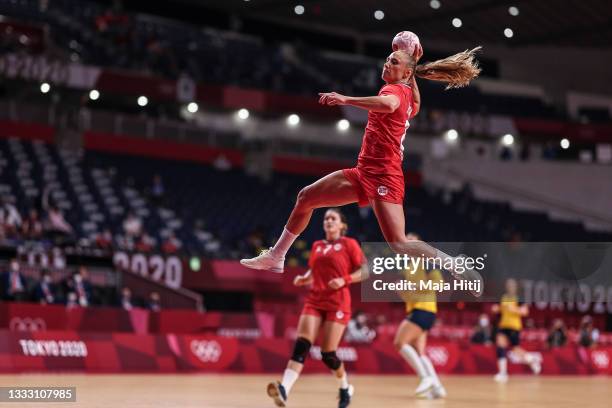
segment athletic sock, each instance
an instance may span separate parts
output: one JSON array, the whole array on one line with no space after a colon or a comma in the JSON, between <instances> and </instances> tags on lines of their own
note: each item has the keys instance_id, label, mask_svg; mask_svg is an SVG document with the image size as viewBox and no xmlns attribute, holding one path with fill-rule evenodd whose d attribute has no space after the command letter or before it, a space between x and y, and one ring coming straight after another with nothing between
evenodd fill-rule
<instances>
[{"instance_id":1,"label":"athletic sock","mask_svg":"<svg viewBox=\"0 0 612 408\"><path fill-rule=\"evenodd\" d=\"M292 387L298 378L299 377L299 373L291 369L287 368L284 372L281 384L284 387L287 394L288 395Z\"/></svg>"},{"instance_id":2,"label":"athletic sock","mask_svg":"<svg viewBox=\"0 0 612 408\"><path fill-rule=\"evenodd\" d=\"M404 344L399 351L402 357L408 362L418 375L421 379L427 377L427 373L419 356L415 349L411 346L407 344Z\"/></svg>"},{"instance_id":3,"label":"athletic sock","mask_svg":"<svg viewBox=\"0 0 612 408\"><path fill-rule=\"evenodd\" d=\"M349 387L349 385L346 372L345 372L342 377L336 377L338 382L339 388L344 389L350 388Z\"/></svg>"},{"instance_id":4,"label":"athletic sock","mask_svg":"<svg viewBox=\"0 0 612 408\"><path fill-rule=\"evenodd\" d=\"M434 381L435 386L441 386L441 383L435 369L430 359L425 355L424 355L420 357L426 372L427 372L427 375L432 377Z\"/></svg>"},{"instance_id":5,"label":"athletic sock","mask_svg":"<svg viewBox=\"0 0 612 408\"><path fill-rule=\"evenodd\" d=\"M498 370L499 374L507 375L507 358L502 358L498 359Z\"/></svg>"},{"instance_id":6,"label":"athletic sock","mask_svg":"<svg viewBox=\"0 0 612 408\"><path fill-rule=\"evenodd\" d=\"M274 257L284 258L289 249L298 236L298 235L292 233L285 228L284 228L282 233L280 237L272 249L271 252Z\"/></svg>"}]
</instances>

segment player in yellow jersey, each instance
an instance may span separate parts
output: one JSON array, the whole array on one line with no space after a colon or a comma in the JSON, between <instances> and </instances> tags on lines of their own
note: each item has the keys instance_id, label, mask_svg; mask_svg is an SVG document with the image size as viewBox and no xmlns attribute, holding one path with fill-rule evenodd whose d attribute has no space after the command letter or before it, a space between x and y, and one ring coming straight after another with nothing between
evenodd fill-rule
<instances>
[{"instance_id":1,"label":"player in yellow jersey","mask_svg":"<svg viewBox=\"0 0 612 408\"><path fill-rule=\"evenodd\" d=\"M399 326L394 341L395 348L400 354L411 366L420 378L420 382L415 392L416 396L428 398L442 398L446 396L446 391L440 381L431 361L425 352L427 337L427 333L434 324L437 310L436 295L435 290L417 290L400 293L406 302L406 308L407 316ZM431 280L437 282L443 279L440 271L434 270L428 273L422 268L415 271L405 271L405 280L416 282ZM408 233L407 238L413 240L419 240L418 235Z\"/></svg>"},{"instance_id":2,"label":"player in yellow jersey","mask_svg":"<svg viewBox=\"0 0 612 408\"><path fill-rule=\"evenodd\" d=\"M520 347L520 332L522 328L522 318L528 315L529 311L527 306L520 303L518 297L518 286L516 280L509 278L506 282L506 293L503 295L499 304L492 307L493 313L500 313L500 317L496 339L496 346L498 366L498 372L494 378L498 382L506 382L508 381L506 352L510 344L512 352L518 357L519 361L530 366L535 375L540 373L541 367L540 361L531 354Z\"/></svg>"}]
</instances>

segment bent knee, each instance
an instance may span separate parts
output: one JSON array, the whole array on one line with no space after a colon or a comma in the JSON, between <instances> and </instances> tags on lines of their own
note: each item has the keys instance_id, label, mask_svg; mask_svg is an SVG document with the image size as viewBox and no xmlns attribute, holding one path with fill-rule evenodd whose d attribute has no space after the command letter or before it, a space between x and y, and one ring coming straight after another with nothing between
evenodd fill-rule
<instances>
[{"instance_id":1,"label":"bent knee","mask_svg":"<svg viewBox=\"0 0 612 408\"><path fill-rule=\"evenodd\" d=\"M305 186L307 187L302 188L298 194L296 202L296 207L307 207L312 205L314 198L314 196L312 192L312 188L309 186Z\"/></svg>"}]
</instances>

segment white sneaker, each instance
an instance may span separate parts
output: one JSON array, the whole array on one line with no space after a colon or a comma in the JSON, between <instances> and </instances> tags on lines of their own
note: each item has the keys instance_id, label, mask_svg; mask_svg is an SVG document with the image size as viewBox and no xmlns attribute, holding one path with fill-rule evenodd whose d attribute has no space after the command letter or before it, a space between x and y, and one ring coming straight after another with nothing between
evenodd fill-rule
<instances>
[{"instance_id":1,"label":"white sneaker","mask_svg":"<svg viewBox=\"0 0 612 408\"><path fill-rule=\"evenodd\" d=\"M498 382L499 383L506 383L508 380L508 376L507 374L499 373L494 376L494 381Z\"/></svg>"},{"instance_id":2,"label":"white sneaker","mask_svg":"<svg viewBox=\"0 0 612 408\"><path fill-rule=\"evenodd\" d=\"M241 259L240 262L243 266L254 269L261 270L268 270L275 273L284 273L284 257L274 257L271 252L271 248L266 250L262 250L260 254L254 258L246 259Z\"/></svg>"},{"instance_id":3,"label":"white sneaker","mask_svg":"<svg viewBox=\"0 0 612 408\"><path fill-rule=\"evenodd\" d=\"M434 379L431 377L424 377L419 384L416 389L415 392L416 395L426 394L434 385Z\"/></svg>"},{"instance_id":4,"label":"white sneaker","mask_svg":"<svg viewBox=\"0 0 612 408\"><path fill-rule=\"evenodd\" d=\"M539 361L535 361L529 365L535 375L539 375L541 371L542 367L540 362Z\"/></svg>"},{"instance_id":5,"label":"white sneaker","mask_svg":"<svg viewBox=\"0 0 612 408\"><path fill-rule=\"evenodd\" d=\"M430 390L422 394L417 394L416 397L417 399L428 400L432 400L436 399L433 389L430 389Z\"/></svg>"},{"instance_id":6,"label":"white sneaker","mask_svg":"<svg viewBox=\"0 0 612 408\"><path fill-rule=\"evenodd\" d=\"M434 399L445 398L446 398L447 394L447 393L444 387L440 384L434 386L431 391L430 391Z\"/></svg>"}]
</instances>

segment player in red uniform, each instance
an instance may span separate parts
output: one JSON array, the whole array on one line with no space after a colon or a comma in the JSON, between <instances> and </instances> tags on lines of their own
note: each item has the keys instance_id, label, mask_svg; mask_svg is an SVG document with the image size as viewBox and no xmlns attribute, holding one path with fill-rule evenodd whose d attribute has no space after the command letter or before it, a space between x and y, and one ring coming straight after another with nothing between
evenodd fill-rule
<instances>
[{"instance_id":1,"label":"player in red uniform","mask_svg":"<svg viewBox=\"0 0 612 408\"><path fill-rule=\"evenodd\" d=\"M332 173L299 191L295 206L279 239L273 247L254 258L241 260L242 264L250 268L268 270L279 273L283 272L285 254L299 234L305 229L315 208L339 206L357 202L361 205L372 205L385 239L396 253L419 257L437 258L454 263L453 258L421 241L410 241L406 238L403 206L404 190L404 179L401 164L403 157L403 142L411 118L418 114L420 107L420 96L415 76L445 82L451 87L465 86L481 72L474 60L474 53L477 49L460 53L444 59L423 65L416 65L423 53L419 45L412 56L403 50L393 51L385 62L381 77L385 82L377 96L363 97L350 97L333 92L320 94L319 103L326 105L349 105L368 110L368 120L356 168L340 170Z\"/></svg>"},{"instance_id":2,"label":"player in red uniform","mask_svg":"<svg viewBox=\"0 0 612 408\"><path fill-rule=\"evenodd\" d=\"M365 258L357 241L345 236L347 225L343 215L337 207L326 210L323 225L326 239L317 241L313 244L309 260L309 270L303 275L296 276L294 283L297 286L312 284L300 317L297 330L297 338L291 358L280 382L273 382L268 385L267 393L279 407L284 407L289 393L300 373L311 346L322 328L321 356L325 365L331 369L337 378L339 386L339 408L346 408L349 404L353 389L348 383L346 372L342 363L336 355L336 350L351 316L351 300L348 285L361 280L364 269Z\"/></svg>"}]
</instances>

